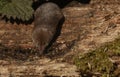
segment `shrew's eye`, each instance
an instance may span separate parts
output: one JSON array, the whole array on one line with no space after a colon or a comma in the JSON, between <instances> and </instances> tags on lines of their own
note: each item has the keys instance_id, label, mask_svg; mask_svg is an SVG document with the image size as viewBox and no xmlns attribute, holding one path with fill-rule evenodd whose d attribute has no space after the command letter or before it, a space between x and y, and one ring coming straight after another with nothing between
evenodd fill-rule
<instances>
[{"instance_id":1,"label":"shrew's eye","mask_svg":"<svg viewBox=\"0 0 120 77\"><path fill-rule=\"evenodd\" d=\"M47 42L43 42L43 45L47 44L45 43Z\"/></svg>"},{"instance_id":2,"label":"shrew's eye","mask_svg":"<svg viewBox=\"0 0 120 77\"><path fill-rule=\"evenodd\" d=\"M40 44L41 45L45 45L47 43L42 41Z\"/></svg>"}]
</instances>

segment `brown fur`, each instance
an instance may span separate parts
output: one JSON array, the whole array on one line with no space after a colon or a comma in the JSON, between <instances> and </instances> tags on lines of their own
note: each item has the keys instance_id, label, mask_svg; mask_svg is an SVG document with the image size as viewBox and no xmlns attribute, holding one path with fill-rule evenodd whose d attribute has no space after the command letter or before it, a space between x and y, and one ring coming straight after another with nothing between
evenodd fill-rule
<instances>
[{"instance_id":1,"label":"brown fur","mask_svg":"<svg viewBox=\"0 0 120 77\"><path fill-rule=\"evenodd\" d=\"M50 2L48 3L43 4L39 7L38 8L35 12L34 15L35 18L33 31L32 33L32 37L34 45L38 48L41 54L42 54L45 48L49 43L52 39L56 31L56 29L60 20L63 16L63 15L60 9L56 4Z\"/></svg>"}]
</instances>

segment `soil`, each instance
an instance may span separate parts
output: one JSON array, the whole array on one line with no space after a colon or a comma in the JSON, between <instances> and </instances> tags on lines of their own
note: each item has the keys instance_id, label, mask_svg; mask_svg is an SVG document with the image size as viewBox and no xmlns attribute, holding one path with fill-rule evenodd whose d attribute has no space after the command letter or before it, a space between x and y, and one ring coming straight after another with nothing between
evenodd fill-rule
<instances>
[{"instance_id":1,"label":"soil","mask_svg":"<svg viewBox=\"0 0 120 77\"><path fill-rule=\"evenodd\" d=\"M27 25L23 23L18 24L16 23L6 22L3 20L0 21L0 68L1 66L0 75L2 77L10 77L8 76L17 77L21 77L19 76L26 77L39 77L46 76L44 77L59 76L57 77L62 76L79 77L79 71L78 73L75 64L74 66L73 59L77 54L83 54L87 53L91 50L93 50L99 47L107 42L109 42L113 41L120 36L120 1L118 0L113 0L109 1L105 0L106 1L96 0L91 0L90 4L85 5L78 3L74 5L67 6L61 10L63 11L65 17L65 21L62 27L60 37L59 35L57 39L49 49L47 54L43 55L44 56L39 56L32 43L31 34L31 33L34 21L32 24L27 24ZM113 60L118 62L118 64L120 64L120 58L118 55L116 59L115 57ZM120 65L117 67L120 68Z\"/></svg>"}]
</instances>

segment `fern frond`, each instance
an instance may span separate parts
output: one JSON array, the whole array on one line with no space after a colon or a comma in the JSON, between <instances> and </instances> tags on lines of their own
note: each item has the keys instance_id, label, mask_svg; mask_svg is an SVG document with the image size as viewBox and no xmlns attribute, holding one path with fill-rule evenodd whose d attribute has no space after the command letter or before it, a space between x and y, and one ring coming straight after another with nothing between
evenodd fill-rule
<instances>
[{"instance_id":1,"label":"fern frond","mask_svg":"<svg viewBox=\"0 0 120 77\"><path fill-rule=\"evenodd\" d=\"M5 16L9 18L11 18L11 17L15 19L17 18L23 20L23 21L28 20L32 17L33 13L32 2L34 1L30 0L0 0L0 13Z\"/></svg>"}]
</instances>

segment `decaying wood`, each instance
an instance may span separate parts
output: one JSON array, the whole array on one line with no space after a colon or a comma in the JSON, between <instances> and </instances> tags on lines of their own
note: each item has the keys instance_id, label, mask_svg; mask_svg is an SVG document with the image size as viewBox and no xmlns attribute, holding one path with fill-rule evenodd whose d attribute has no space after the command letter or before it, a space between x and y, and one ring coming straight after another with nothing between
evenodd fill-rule
<instances>
[{"instance_id":1,"label":"decaying wood","mask_svg":"<svg viewBox=\"0 0 120 77\"><path fill-rule=\"evenodd\" d=\"M79 77L79 73L75 72L78 70L76 70L76 66L75 65L71 65L67 63L54 63L56 62L49 60L51 59L41 59L43 60L39 60L34 62L25 62L25 63L23 62L19 63L13 62L9 63L11 62L1 60L0 63L1 64L0 67L0 76L3 77L11 77L9 76L16 77L22 77L20 76L25 77L30 77L30 76L34 77L38 77L51 76L56 76L60 77L65 76L69 77L70 76L75 77Z\"/></svg>"},{"instance_id":2,"label":"decaying wood","mask_svg":"<svg viewBox=\"0 0 120 77\"><path fill-rule=\"evenodd\" d=\"M57 54L51 54L51 57L55 57L54 61L53 59L39 58L38 60L30 61L26 61L28 60L23 61L13 58L10 57L12 56L4 55L6 56L11 58L11 59L0 57L0 76L3 77L7 77L11 76L16 77L22 76L23 77L33 77L52 76L56 76L60 77L64 76L71 77L79 77L79 73L77 71L76 66L68 63L62 62L58 63L55 58L63 60L67 62L71 62L73 57L74 56L79 53L86 53L90 50L92 50L100 46L106 42L108 42L112 41L120 36L120 11L119 7L120 7L119 3L115 3L113 4L109 4L101 5L103 4L97 5L99 4L89 5L84 5L81 7L78 6L74 7L67 7L63 9L63 12L65 16L65 21L62 28L61 34L53 45L51 50L54 52L56 52L65 53L60 56L59 58ZM6 46L21 46L21 48L31 48L33 47L31 37L31 31L33 27L33 24L29 25L17 24L6 23L2 21L0 21L0 43ZM14 55L15 56L17 57L18 56Z\"/></svg>"}]
</instances>

